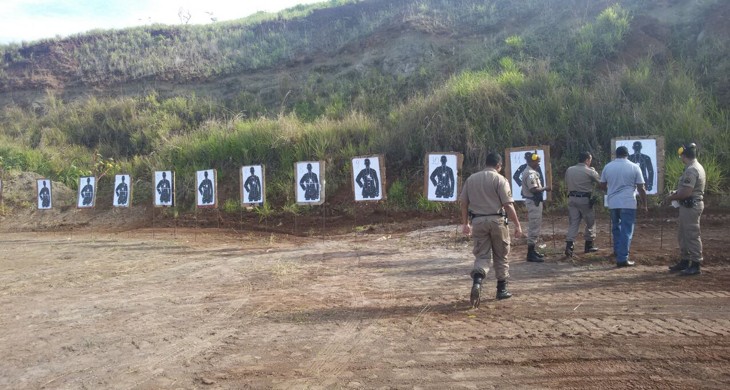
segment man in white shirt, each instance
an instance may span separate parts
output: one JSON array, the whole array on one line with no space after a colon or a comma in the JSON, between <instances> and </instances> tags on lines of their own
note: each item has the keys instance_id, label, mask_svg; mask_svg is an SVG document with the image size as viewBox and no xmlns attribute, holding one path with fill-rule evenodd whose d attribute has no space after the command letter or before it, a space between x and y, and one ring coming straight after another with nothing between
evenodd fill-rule
<instances>
[{"instance_id":1,"label":"man in white shirt","mask_svg":"<svg viewBox=\"0 0 730 390\"><path fill-rule=\"evenodd\" d=\"M616 159L606 165L602 172L600 182L601 188L607 191L607 201L611 216L614 251L616 258L617 267L626 267L636 265L633 261L629 260L629 253L636 220L637 201L635 194L638 191L644 211L648 211L646 191L644 185L644 179L640 167L628 160L629 150L624 146L616 148Z\"/></svg>"}]
</instances>

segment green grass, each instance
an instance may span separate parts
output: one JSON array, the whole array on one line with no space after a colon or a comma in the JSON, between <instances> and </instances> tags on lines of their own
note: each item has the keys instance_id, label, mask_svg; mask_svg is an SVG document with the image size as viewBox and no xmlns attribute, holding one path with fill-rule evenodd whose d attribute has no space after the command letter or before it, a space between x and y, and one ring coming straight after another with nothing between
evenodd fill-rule
<instances>
[{"instance_id":1,"label":"green grass","mask_svg":"<svg viewBox=\"0 0 730 390\"><path fill-rule=\"evenodd\" d=\"M395 75L375 66L333 78L329 69L313 69L307 78L282 77L274 94L277 104L269 107L260 96L244 91L227 101L193 95L164 98L155 93L137 97L95 98L64 101L49 92L43 109L10 105L0 109L0 165L7 170L33 171L76 188L78 177L94 172L130 172L137 183L149 183L154 169L173 169L178 180L178 205L181 211L193 208L194 199L191 189L196 169L218 169L223 211L237 211L239 170L242 165L265 164L267 175L267 205L255 210L263 219L275 212L301 212L295 207L293 163L304 160L325 160L328 198L351 190L350 158L357 155L384 154L390 183L386 207L439 212L444 205L425 200L421 194L423 155L435 151L455 151L465 155L463 177L481 168L488 152L524 145L550 145L555 181L582 150L589 150L607 162L611 138L622 136L660 135L666 138L668 151L687 141L702 145L701 160L708 172L708 192L723 192L730 158L730 118L705 75L697 72L696 56L677 56L661 64L649 58L622 66L594 68L598 64L617 61L633 19L644 3L623 2L576 19L572 29L555 26L552 34L544 34L544 27L528 25L520 34L485 40L473 57L454 60L450 74L425 62L408 75ZM10 71L30 60L27 54L38 48L54 47L58 58L78 60L82 81L90 86L113 71L121 82L143 78L191 80L285 63L298 50L331 54L389 24L396 15L423 29L468 25L475 31L489 30L502 20L524 20L548 24L567 16L559 11L545 10L546 2L530 1L509 6L494 1L418 0L349 5L365 7L360 19L348 23L337 17L320 32L299 28L305 14L316 18L323 4L271 19L234 22L201 28L157 26L113 32L96 32L71 39L2 47L0 83L9 82ZM171 69L171 57L183 47L194 61ZM672 154L667 155L667 186L678 177ZM135 199L151 199L151 189L146 185L135 186ZM688 54L685 41L676 37L670 48ZM723 59L698 48L698 53L719 66Z\"/></svg>"}]
</instances>

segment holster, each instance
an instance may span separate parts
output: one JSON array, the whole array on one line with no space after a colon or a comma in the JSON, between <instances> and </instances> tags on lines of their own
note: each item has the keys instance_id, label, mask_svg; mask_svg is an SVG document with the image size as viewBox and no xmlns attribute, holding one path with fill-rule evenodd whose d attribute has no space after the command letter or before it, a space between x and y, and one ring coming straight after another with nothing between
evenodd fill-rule
<instances>
[{"instance_id":1,"label":"holster","mask_svg":"<svg viewBox=\"0 0 730 390\"><path fill-rule=\"evenodd\" d=\"M683 206L688 208L692 208L696 205L697 201L694 198L690 197L691 198L687 198L680 201L678 202Z\"/></svg>"},{"instance_id":2,"label":"holster","mask_svg":"<svg viewBox=\"0 0 730 390\"><path fill-rule=\"evenodd\" d=\"M541 202L543 202L544 198L544 196L542 192L538 193L540 194L535 194L531 199L534 201L535 205L535 206L539 207Z\"/></svg>"},{"instance_id":3,"label":"holster","mask_svg":"<svg viewBox=\"0 0 730 390\"><path fill-rule=\"evenodd\" d=\"M592 209L597 202L598 204L599 198L598 196L591 196L589 200L589 207Z\"/></svg>"}]
</instances>

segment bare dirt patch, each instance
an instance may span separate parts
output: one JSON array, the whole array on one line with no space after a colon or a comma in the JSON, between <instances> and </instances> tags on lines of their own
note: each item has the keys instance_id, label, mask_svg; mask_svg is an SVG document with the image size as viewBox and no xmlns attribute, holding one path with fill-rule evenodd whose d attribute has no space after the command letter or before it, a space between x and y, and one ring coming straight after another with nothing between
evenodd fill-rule
<instances>
[{"instance_id":1,"label":"bare dirt patch","mask_svg":"<svg viewBox=\"0 0 730 390\"><path fill-rule=\"evenodd\" d=\"M730 381L730 267L725 216L708 214L702 222L707 261L701 277L683 278L668 274L665 267L674 261L676 222L671 216L641 217L634 244L637 268L616 269L607 257L609 250L570 259L561 257L565 220L547 216L544 229L548 263L525 263L525 245L515 244L512 259L512 299L496 302L493 278L485 286L486 299L478 310L468 308L470 245L448 221L411 221L409 230L402 224L381 224L357 233L342 234L316 230L308 237L271 232L181 227L145 228L112 233L90 228L51 232L3 233L0 238L0 388L236 389L245 388L433 388L615 388L727 388ZM601 219L598 245L608 249L607 220Z\"/></svg>"}]
</instances>

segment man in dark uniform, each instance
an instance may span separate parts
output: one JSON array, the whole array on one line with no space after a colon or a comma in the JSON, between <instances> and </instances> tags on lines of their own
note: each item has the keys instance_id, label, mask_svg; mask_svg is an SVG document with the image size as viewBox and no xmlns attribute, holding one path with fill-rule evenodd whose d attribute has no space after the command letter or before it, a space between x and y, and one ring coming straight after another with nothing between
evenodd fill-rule
<instances>
[{"instance_id":1,"label":"man in dark uniform","mask_svg":"<svg viewBox=\"0 0 730 390\"><path fill-rule=\"evenodd\" d=\"M171 203L171 185L170 181L166 179L166 172L162 172L162 180L159 181L156 187L157 191L159 195L159 202L164 204L165 203Z\"/></svg>"},{"instance_id":2,"label":"man in dark uniform","mask_svg":"<svg viewBox=\"0 0 730 390\"><path fill-rule=\"evenodd\" d=\"M304 191L305 199L308 200L318 200L320 192L320 184L317 176L312 170L312 164L308 163L306 167L308 172L303 175L299 183L301 187Z\"/></svg>"},{"instance_id":3,"label":"man in dark uniform","mask_svg":"<svg viewBox=\"0 0 730 390\"><path fill-rule=\"evenodd\" d=\"M595 214L593 208L593 192L594 186L600 182L600 176L596 170L590 166L593 158L590 152L580 152L577 164L568 168L565 175L565 180L568 192L569 227L566 236L566 242L565 255L569 257L573 256L574 245L574 241L578 233L581 221L584 217L586 224L584 235L585 242L584 253L590 253L598 250L593 244L596 236L595 225Z\"/></svg>"},{"instance_id":4,"label":"man in dark uniform","mask_svg":"<svg viewBox=\"0 0 730 390\"><path fill-rule=\"evenodd\" d=\"M120 205L126 205L128 200L129 193L129 189L127 184L125 182L125 176L121 175L121 183L117 186L115 190L115 194L117 195L117 204Z\"/></svg>"},{"instance_id":5,"label":"man in dark uniform","mask_svg":"<svg viewBox=\"0 0 730 390\"><path fill-rule=\"evenodd\" d=\"M362 190L362 198L375 198L379 196L379 186L380 184L378 178L377 173L374 169L370 168L370 160L367 158L364 160L365 168L360 171L356 178L356 182Z\"/></svg>"},{"instance_id":6,"label":"man in dark uniform","mask_svg":"<svg viewBox=\"0 0 730 390\"><path fill-rule=\"evenodd\" d=\"M652 191L654 179L654 170L653 165L651 159L648 155L641 153L642 147L642 143L639 141L634 141L632 148L634 152L633 154L629 155L628 160L638 165L639 165L643 177L646 184L645 185L646 191Z\"/></svg>"},{"instance_id":7,"label":"man in dark uniform","mask_svg":"<svg viewBox=\"0 0 730 390\"><path fill-rule=\"evenodd\" d=\"M447 161L447 157L445 155L440 158L441 166L437 167L430 175L430 180L435 187L435 196L438 198L451 198L454 194L455 183L454 174L452 168L446 165Z\"/></svg>"},{"instance_id":8,"label":"man in dark uniform","mask_svg":"<svg viewBox=\"0 0 730 390\"><path fill-rule=\"evenodd\" d=\"M92 185L90 183L90 178L87 177L87 184L82 188L81 192L82 200L82 204L83 206L87 206L91 205L92 201L93 201L94 189Z\"/></svg>"},{"instance_id":9,"label":"man in dark uniform","mask_svg":"<svg viewBox=\"0 0 730 390\"><path fill-rule=\"evenodd\" d=\"M260 202L262 193L261 188L261 183L259 177L255 175L255 168L250 166L250 176L246 180L244 184L244 188L248 194L248 198L249 202Z\"/></svg>"},{"instance_id":10,"label":"man in dark uniform","mask_svg":"<svg viewBox=\"0 0 730 390\"><path fill-rule=\"evenodd\" d=\"M677 272L681 271L681 275L688 276L701 274L700 267L703 260L700 232L700 218L704 208L703 200L706 183L706 176L704 168L697 160L697 146L693 143L681 146L678 152L685 166L684 170L678 182L677 189L666 198L664 202L678 201L680 205L679 210L679 221L678 238L680 249L680 261L669 268L670 272Z\"/></svg>"},{"instance_id":11,"label":"man in dark uniform","mask_svg":"<svg viewBox=\"0 0 730 390\"><path fill-rule=\"evenodd\" d=\"M203 204L208 204L213 203L213 185L212 181L208 177L208 172L204 170L204 180L202 180L199 186L198 190L201 195L201 199Z\"/></svg>"},{"instance_id":12,"label":"man in dark uniform","mask_svg":"<svg viewBox=\"0 0 730 390\"><path fill-rule=\"evenodd\" d=\"M506 178L499 173L502 168L502 157L496 153L489 153L486 158L486 169L471 175L466 181L459 199L463 226L463 234L472 235L474 244L473 251L475 258L474 266L471 272L473 283L471 291L470 300L473 307L478 308L480 301L481 285L492 264L494 268L497 281L496 299L506 299L512 296L507 287L509 272L508 256L510 251L510 237L507 218L515 224L515 238L522 237L521 226L515 210L509 184Z\"/></svg>"}]
</instances>

